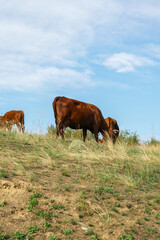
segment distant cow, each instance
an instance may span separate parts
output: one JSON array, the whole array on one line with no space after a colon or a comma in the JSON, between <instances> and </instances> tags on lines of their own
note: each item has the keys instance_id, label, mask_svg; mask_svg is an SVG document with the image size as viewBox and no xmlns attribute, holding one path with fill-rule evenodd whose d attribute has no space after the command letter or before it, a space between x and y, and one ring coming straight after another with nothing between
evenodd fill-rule
<instances>
[{"instance_id":1,"label":"distant cow","mask_svg":"<svg viewBox=\"0 0 160 240\"><path fill-rule=\"evenodd\" d=\"M64 97L56 97L53 102L53 107L56 125L56 129L57 137L60 134L63 140L64 138L63 128L68 127L69 127L73 129L83 129L83 141L85 141L87 134L87 130L88 130L93 133L97 142L98 142L98 134L100 131L103 136L105 140L106 139L106 135L105 131L108 131L108 127L99 108L92 104L82 102Z\"/></svg>"},{"instance_id":2,"label":"distant cow","mask_svg":"<svg viewBox=\"0 0 160 240\"><path fill-rule=\"evenodd\" d=\"M22 130L23 134L25 130L24 123L24 112L20 110L19 111L13 110L12 111L6 112L4 116L0 116L0 127L4 128L6 129L7 127L8 131L11 131L12 126L15 124L16 124L19 130L20 133L22 128Z\"/></svg>"},{"instance_id":3,"label":"distant cow","mask_svg":"<svg viewBox=\"0 0 160 240\"><path fill-rule=\"evenodd\" d=\"M109 118L105 118L105 120L108 126L108 132L109 136L113 143L115 143L119 135L119 127L116 120L112 118L108 117ZM106 142L105 141L104 138L98 140L102 143Z\"/></svg>"}]
</instances>

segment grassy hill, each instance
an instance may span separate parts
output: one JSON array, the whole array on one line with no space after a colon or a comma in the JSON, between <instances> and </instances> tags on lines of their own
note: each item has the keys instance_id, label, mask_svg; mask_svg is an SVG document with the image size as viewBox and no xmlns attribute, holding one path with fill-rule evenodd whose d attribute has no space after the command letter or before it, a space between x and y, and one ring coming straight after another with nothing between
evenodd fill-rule
<instances>
[{"instance_id":1,"label":"grassy hill","mask_svg":"<svg viewBox=\"0 0 160 240\"><path fill-rule=\"evenodd\" d=\"M68 139L64 141L60 139L56 139L55 135L44 135L19 134L0 131L0 240L5 239L32 239L39 240L44 239L59 240L57 239L89 240L93 239L100 240L134 240L132 239L149 240L160 239L160 145L156 144L139 146L132 145L128 145L123 142L117 142L114 147L110 142L106 145L96 143L96 141L89 140L85 143L78 139Z\"/></svg>"}]
</instances>

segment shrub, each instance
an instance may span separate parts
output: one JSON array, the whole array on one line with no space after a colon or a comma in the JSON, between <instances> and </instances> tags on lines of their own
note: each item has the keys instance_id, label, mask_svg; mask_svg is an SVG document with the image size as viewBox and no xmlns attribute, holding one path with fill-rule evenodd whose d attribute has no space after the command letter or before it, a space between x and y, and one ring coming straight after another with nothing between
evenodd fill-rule
<instances>
[{"instance_id":1,"label":"shrub","mask_svg":"<svg viewBox=\"0 0 160 240\"><path fill-rule=\"evenodd\" d=\"M128 130L124 130L120 131L120 136L119 134L118 140L121 142L125 142L126 144L133 145L139 145L140 143L140 139L137 133L135 132L131 132Z\"/></svg>"},{"instance_id":2,"label":"shrub","mask_svg":"<svg viewBox=\"0 0 160 240\"><path fill-rule=\"evenodd\" d=\"M151 145L156 145L160 144L160 141L156 140L153 136L150 141L146 141L146 144Z\"/></svg>"}]
</instances>

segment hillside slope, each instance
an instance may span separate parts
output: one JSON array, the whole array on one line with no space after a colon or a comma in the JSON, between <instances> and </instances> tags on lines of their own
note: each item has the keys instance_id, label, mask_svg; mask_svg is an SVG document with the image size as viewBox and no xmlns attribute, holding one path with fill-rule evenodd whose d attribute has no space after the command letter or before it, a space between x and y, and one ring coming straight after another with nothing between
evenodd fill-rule
<instances>
[{"instance_id":1,"label":"hillside slope","mask_svg":"<svg viewBox=\"0 0 160 240\"><path fill-rule=\"evenodd\" d=\"M84 144L80 139L74 140L71 139L63 141L52 136L24 135L0 131L0 240L5 239L49 239L56 240L60 239L87 240L95 239L104 240L110 239L114 240L151 239L160 239L160 146L146 146L134 147L119 143L114 146L108 142L108 145L98 144L94 141L88 141Z\"/></svg>"}]
</instances>

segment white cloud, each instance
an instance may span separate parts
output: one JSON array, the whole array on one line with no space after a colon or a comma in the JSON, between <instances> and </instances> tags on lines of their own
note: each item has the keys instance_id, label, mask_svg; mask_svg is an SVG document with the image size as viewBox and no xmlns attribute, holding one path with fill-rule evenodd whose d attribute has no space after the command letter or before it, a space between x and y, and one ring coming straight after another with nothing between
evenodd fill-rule
<instances>
[{"instance_id":1,"label":"white cloud","mask_svg":"<svg viewBox=\"0 0 160 240\"><path fill-rule=\"evenodd\" d=\"M130 72L135 71L136 66L137 67L144 66L153 65L154 63L153 61L149 59L144 57L140 57L133 54L130 54L122 52L123 53L118 53L111 56L104 61L103 65L109 68L117 70L115 71L118 72Z\"/></svg>"},{"instance_id":2,"label":"white cloud","mask_svg":"<svg viewBox=\"0 0 160 240\"><path fill-rule=\"evenodd\" d=\"M123 0L87 0L78 0L80 1L68 0L55 1L49 0L28 0L25 4L19 0L6 1L2 0L0 11L0 30L1 34L0 43L0 58L1 62L0 71L0 89L4 88L17 89L21 90L42 88L46 83L51 82L51 76L56 79L55 85L60 87L60 82L67 85L70 77L71 81L71 86L86 85L92 85L89 68L91 68L88 61L91 57L92 52L96 52L97 45L103 53L103 47L110 49L110 45L119 43L119 38L127 38L130 33L134 34L137 29L142 28L140 19L155 19L159 21L159 16L160 4L153 4L157 1L132 1L129 3ZM106 60L104 64L108 67L113 68L120 72L134 71L136 67L152 64L149 59L135 56L130 54L122 53L120 54L115 54ZM149 10L151 6L152 11Z\"/></svg>"},{"instance_id":3,"label":"white cloud","mask_svg":"<svg viewBox=\"0 0 160 240\"><path fill-rule=\"evenodd\" d=\"M94 82L91 79L92 72L87 69L81 70L77 70L67 67L57 67L53 65L46 65L27 62L21 55L19 57L17 56L8 55L2 58L0 57L1 64L0 67L0 83L1 89L11 89L20 91L31 90L35 90L49 88L47 87L56 89L60 87L79 88L89 86L93 86Z\"/></svg>"},{"instance_id":4,"label":"white cloud","mask_svg":"<svg viewBox=\"0 0 160 240\"><path fill-rule=\"evenodd\" d=\"M160 59L160 45L158 44L147 44L144 49L144 52L153 58L157 58Z\"/></svg>"}]
</instances>

